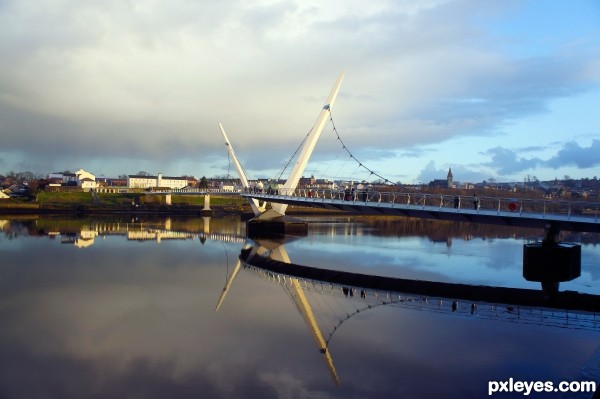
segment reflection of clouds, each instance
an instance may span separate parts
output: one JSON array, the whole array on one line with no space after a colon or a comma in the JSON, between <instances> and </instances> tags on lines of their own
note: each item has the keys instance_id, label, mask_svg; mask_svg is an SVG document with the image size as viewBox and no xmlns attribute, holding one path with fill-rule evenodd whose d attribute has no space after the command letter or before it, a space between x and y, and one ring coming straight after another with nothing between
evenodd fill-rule
<instances>
[{"instance_id":1,"label":"reflection of clouds","mask_svg":"<svg viewBox=\"0 0 600 399\"><path fill-rule=\"evenodd\" d=\"M597 334L486 321L384 306L358 314L337 330L329 348L340 376L341 387L335 387L306 325L281 286L241 271L218 314L213 310L224 284L227 267L242 245L208 241L203 245L196 240L160 244L129 242L124 236L110 237L83 251L48 240L21 238L9 244L23 247L13 263L1 265L0 291L0 384L4 391L20 397L167 397L294 398L401 397L423 397L425 392L434 397L476 397L492 377L514 376L523 379L562 379L571 377L597 346ZM384 249L363 254L363 247L337 246L327 252L298 241L287 247L294 262L302 256L314 258L316 263L374 267L397 266L398 246L382 239ZM338 319L326 312L336 305L328 297L309 297L314 310L321 317L332 317L322 326L327 334ZM405 246L411 266L426 259L428 268L437 265L440 273L447 273L438 263L445 251L416 257L420 243ZM435 273L426 268L414 273Z\"/></svg>"},{"instance_id":2,"label":"reflection of clouds","mask_svg":"<svg viewBox=\"0 0 600 399\"><path fill-rule=\"evenodd\" d=\"M581 245L582 257L582 275L583 271L587 272L591 275L593 280L600 280L600 268L597 266L600 265L600 246L593 244Z\"/></svg>"},{"instance_id":3,"label":"reflection of clouds","mask_svg":"<svg viewBox=\"0 0 600 399\"><path fill-rule=\"evenodd\" d=\"M367 382L371 387L380 385L383 397L398 397L398 392L404 392L409 397L423 397L423 393L427 391L427 397L482 397L478 386L495 377L499 380L502 375L518 376L525 379L552 379L554 375L568 375L573 364L588 358L597 346L597 334L584 335L576 331L577 338L568 331L536 327L530 328L515 327L512 323L484 322L447 315L443 316L393 307L380 307L373 310L362 313L338 331L330 346L343 382L358 385ZM547 350L554 347L558 341L567 346L559 349ZM349 383L343 376L358 376ZM394 380L399 382L390 387L389 380ZM364 367L376 363L376 368ZM460 387L460 393L453 387ZM580 338L582 345L576 343Z\"/></svg>"},{"instance_id":4,"label":"reflection of clouds","mask_svg":"<svg viewBox=\"0 0 600 399\"><path fill-rule=\"evenodd\" d=\"M291 373L301 380L307 361L323 367L309 335L293 322L297 316L283 299L286 295L277 287L262 287L262 281L238 279L235 288L221 312L215 315L214 304L221 289L225 271L222 244L202 247L191 245L186 253L163 246L130 247L126 250L100 251L93 248L84 256L70 250L68 258L62 248L46 241L47 254L36 251L11 269L12 283L20 279L25 264L29 264L28 277L22 279L19 289L1 291L0 321L9 327L0 331L0 357L18 347L21 369L12 371L21 381L31 376L30 369L52 367L66 372L74 368L78 371L68 376L91 384L79 386L75 380L72 384L85 391L92 385L104 395L114 389L121 397L148 387L165 388L171 395L152 395L148 397L182 397L172 392L213 393L210 397L246 397L256 392L256 397L276 397L274 387L266 386L257 375L258 371L273 374L284 368L289 359L290 345L305 352ZM45 267L42 258L62 253L60 265ZM268 309L274 297L287 306ZM104 381L100 388L89 379ZM60 373L50 373L58 380ZM135 388L140 382L145 388ZM135 261L130 257L135 250Z\"/></svg>"},{"instance_id":5,"label":"reflection of clouds","mask_svg":"<svg viewBox=\"0 0 600 399\"><path fill-rule=\"evenodd\" d=\"M488 285L519 288L540 289L539 283L526 281L522 276L523 241L503 238L466 240L454 238L452 248L442 243L435 243L422 237L376 237L369 236L357 237L346 237L340 241L319 236L320 240L315 239L294 241L286 246L293 262L301 264L331 269L384 276L444 282L458 282L477 285ZM597 284L593 284L583 277L587 271L594 281L600 279L600 270L594 266L600 263L600 254L594 247L583 245L582 250L582 276L569 285L561 284L564 288L571 287L579 292L598 293Z\"/></svg>"},{"instance_id":6,"label":"reflection of clouds","mask_svg":"<svg viewBox=\"0 0 600 399\"><path fill-rule=\"evenodd\" d=\"M372 251L366 252L353 246L345 246L329 245L329 250L325 252L316 252L309 248L289 252L293 262L308 265L314 265L335 270L340 270L393 277L424 279L435 281L445 281L444 275L436 270L436 263L430 258L424 257L417 252L389 251Z\"/></svg>"},{"instance_id":7,"label":"reflection of clouds","mask_svg":"<svg viewBox=\"0 0 600 399\"><path fill-rule=\"evenodd\" d=\"M303 264L321 266L327 268L394 277L424 279L433 281L475 283L480 284L486 281L493 281L505 286L519 286L522 282L521 270L522 262L522 242L502 239L490 240L470 240L454 239L452 247L448 247L444 244L434 243L421 237L388 238L378 237L376 241L369 242L370 238L340 243L335 241L323 243L308 243L303 240L286 245L293 261Z\"/></svg>"}]
</instances>

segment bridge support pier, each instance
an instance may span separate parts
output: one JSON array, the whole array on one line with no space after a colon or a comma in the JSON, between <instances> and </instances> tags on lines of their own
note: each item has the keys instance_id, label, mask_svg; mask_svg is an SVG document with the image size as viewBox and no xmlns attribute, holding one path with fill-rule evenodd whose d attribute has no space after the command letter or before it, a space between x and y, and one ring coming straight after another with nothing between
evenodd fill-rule
<instances>
[{"instance_id":1,"label":"bridge support pier","mask_svg":"<svg viewBox=\"0 0 600 399\"><path fill-rule=\"evenodd\" d=\"M247 234L249 238L278 238L286 236L307 236L308 223L302 220L283 215L272 209L270 209L247 222Z\"/></svg>"},{"instance_id":2,"label":"bridge support pier","mask_svg":"<svg viewBox=\"0 0 600 399\"><path fill-rule=\"evenodd\" d=\"M581 275L581 246L577 244L559 242L559 228L550 222L545 229L545 236L542 242L527 244L523 245L523 276L526 280L540 282L545 297L550 300L558 293L560 282L571 281Z\"/></svg>"},{"instance_id":3,"label":"bridge support pier","mask_svg":"<svg viewBox=\"0 0 600 399\"><path fill-rule=\"evenodd\" d=\"M210 196L209 194L205 194L204 197L204 206L202 211L201 212L202 215L204 216L208 216L212 215L212 211L210 207Z\"/></svg>"},{"instance_id":4,"label":"bridge support pier","mask_svg":"<svg viewBox=\"0 0 600 399\"><path fill-rule=\"evenodd\" d=\"M165 201L166 205L172 205L172 199L171 194L166 194L165 197Z\"/></svg>"}]
</instances>

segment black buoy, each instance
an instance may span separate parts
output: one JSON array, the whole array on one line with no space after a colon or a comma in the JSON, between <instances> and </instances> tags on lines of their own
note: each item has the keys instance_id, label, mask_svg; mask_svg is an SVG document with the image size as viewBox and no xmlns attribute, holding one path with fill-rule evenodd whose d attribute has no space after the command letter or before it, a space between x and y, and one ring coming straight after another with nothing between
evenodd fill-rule
<instances>
[{"instance_id":1,"label":"black buoy","mask_svg":"<svg viewBox=\"0 0 600 399\"><path fill-rule=\"evenodd\" d=\"M578 244L559 242L559 228L550 222L545 229L545 236L542 242L538 242L524 245L523 252L523 276L526 280L540 282L544 294L547 299L551 300L558 294L560 282L570 281L581 276L581 246Z\"/></svg>"},{"instance_id":2,"label":"black buoy","mask_svg":"<svg viewBox=\"0 0 600 399\"><path fill-rule=\"evenodd\" d=\"M523 276L527 281L548 282L563 282L573 280L581 275L581 246L577 244L567 243L553 243L538 242L524 245L523 258Z\"/></svg>"}]
</instances>

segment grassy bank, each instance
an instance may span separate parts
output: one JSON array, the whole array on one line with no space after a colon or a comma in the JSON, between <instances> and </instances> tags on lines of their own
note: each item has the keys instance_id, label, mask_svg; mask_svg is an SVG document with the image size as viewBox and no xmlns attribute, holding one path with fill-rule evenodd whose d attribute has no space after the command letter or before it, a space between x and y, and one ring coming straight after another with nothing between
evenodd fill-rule
<instances>
[{"instance_id":1,"label":"grassy bank","mask_svg":"<svg viewBox=\"0 0 600 399\"><path fill-rule=\"evenodd\" d=\"M166 205L165 195L147 195L143 193L99 193L95 195L88 192L40 192L34 200L29 200L12 198L0 200L0 210L11 211L54 211L94 212L111 211L170 211L174 212L183 211L201 211L204 207L204 196L180 195L171 195L171 205ZM211 195L210 202L211 209L219 209L227 211L238 211L243 212L251 210L245 200L235 196L215 196Z\"/></svg>"},{"instance_id":2,"label":"grassy bank","mask_svg":"<svg viewBox=\"0 0 600 399\"><path fill-rule=\"evenodd\" d=\"M166 204L164 195L147 195L143 193L99 193L94 196L88 192L40 192L34 200L17 199L13 198L0 200L0 213L75 213L79 214L94 213L150 213L158 212L163 213L193 213L202 212L204 208L204 196L196 195L171 195L171 205ZM246 200L238 196L228 196L210 195L210 207L214 212L235 213L250 213L251 209ZM332 213L332 211L324 209L289 206L287 214L317 214Z\"/></svg>"}]
</instances>

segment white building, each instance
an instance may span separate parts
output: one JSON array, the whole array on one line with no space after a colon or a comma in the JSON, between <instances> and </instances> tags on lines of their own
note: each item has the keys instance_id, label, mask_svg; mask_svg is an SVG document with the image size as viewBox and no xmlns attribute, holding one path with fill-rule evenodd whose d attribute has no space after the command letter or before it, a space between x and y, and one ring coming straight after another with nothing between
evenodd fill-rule
<instances>
[{"instance_id":1,"label":"white building","mask_svg":"<svg viewBox=\"0 0 600 399\"><path fill-rule=\"evenodd\" d=\"M135 175L129 175L127 178L127 188L139 188L143 189L152 188L161 188L180 189L188 186L188 179L185 177L166 177L159 173L157 176Z\"/></svg>"},{"instance_id":2,"label":"white building","mask_svg":"<svg viewBox=\"0 0 600 399\"><path fill-rule=\"evenodd\" d=\"M97 185L96 180L94 175L82 169L81 169L76 172L75 173L77 184L84 191L88 191L96 189Z\"/></svg>"},{"instance_id":3,"label":"white building","mask_svg":"<svg viewBox=\"0 0 600 399\"><path fill-rule=\"evenodd\" d=\"M233 185L229 185L225 184L222 183L220 186L220 190L226 192L232 192L236 191L235 187Z\"/></svg>"},{"instance_id":4,"label":"white building","mask_svg":"<svg viewBox=\"0 0 600 399\"><path fill-rule=\"evenodd\" d=\"M95 189L98 187L95 176L91 173L83 169L81 169L74 173L52 173L48 174L48 179L52 182L48 185L53 187L60 186L76 186L80 187L84 191L89 191Z\"/></svg>"}]
</instances>

